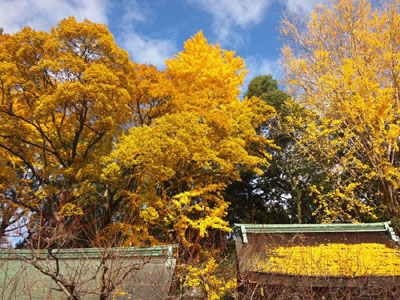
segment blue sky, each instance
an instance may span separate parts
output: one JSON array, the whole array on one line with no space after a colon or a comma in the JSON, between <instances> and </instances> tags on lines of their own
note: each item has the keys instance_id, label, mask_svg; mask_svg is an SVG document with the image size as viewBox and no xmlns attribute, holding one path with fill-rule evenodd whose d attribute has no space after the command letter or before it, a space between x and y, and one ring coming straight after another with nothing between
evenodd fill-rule
<instances>
[{"instance_id":1,"label":"blue sky","mask_svg":"<svg viewBox=\"0 0 400 300\"><path fill-rule=\"evenodd\" d=\"M37 30L48 30L62 19L73 15L80 21L86 18L94 22L107 24L119 46L127 50L135 62L154 64L161 69L165 67L164 61L183 49L183 43L201 29L210 43L219 43L222 48L236 51L238 55L244 58L249 72L246 83L256 75L269 73L279 80L282 76L282 69L279 64L280 52L282 45L278 29L282 16L288 12L292 12L303 15L308 14L315 4L315 0L120 0L116 1L110 0L0 0L0 27L4 28L5 32L13 33L25 26L29 26Z\"/></svg>"}]
</instances>

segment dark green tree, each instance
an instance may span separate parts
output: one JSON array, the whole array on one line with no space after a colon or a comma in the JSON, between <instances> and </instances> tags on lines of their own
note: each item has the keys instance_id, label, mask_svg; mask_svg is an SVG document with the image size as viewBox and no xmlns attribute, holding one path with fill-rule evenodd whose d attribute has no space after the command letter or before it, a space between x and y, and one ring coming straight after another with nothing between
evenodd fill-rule
<instances>
[{"instance_id":1,"label":"dark green tree","mask_svg":"<svg viewBox=\"0 0 400 300\"><path fill-rule=\"evenodd\" d=\"M298 118L305 115L305 108L294 103L289 95L280 89L276 80L270 75L256 76L249 84L246 97L256 96L262 99L268 104L274 107L277 112L277 116L261 128L262 133L275 142L276 148L266 149L272 156L271 165L264 169L264 174L260 176L249 172L241 174L241 181L232 183L227 190L226 199L231 202L229 219L231 223L239 222L264 223L313 223L317 221L313 215L316 205L313 200L312 186L327 180L325 173L317 168L312 162L299 153L294 137L296 135L302 135L305 125L289 130L287 124L287 118Z\"/></svg>"}]
</instances>

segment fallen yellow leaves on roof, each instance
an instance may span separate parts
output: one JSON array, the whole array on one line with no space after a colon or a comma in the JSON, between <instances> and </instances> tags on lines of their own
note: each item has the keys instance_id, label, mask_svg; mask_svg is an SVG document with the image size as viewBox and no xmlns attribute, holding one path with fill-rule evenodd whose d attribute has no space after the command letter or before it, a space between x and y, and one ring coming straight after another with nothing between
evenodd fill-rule
<instances>
[{"instance_id":1,"label":"fallen yellow leaves on roof","mask_svg":"<svg viewBox=\"0 0 400 300\"><path fill-rule=\"evenodd\" d=\"M291 275L316 276L343 276L347 277L366 276L393 276L400 275L400 251L388 247L383 244L370 243L350 244L321 244L316 246L270 247L266 246L267 258L254 257L253 264L257 272L277 273Z\"/></svg>"}]
</instances>

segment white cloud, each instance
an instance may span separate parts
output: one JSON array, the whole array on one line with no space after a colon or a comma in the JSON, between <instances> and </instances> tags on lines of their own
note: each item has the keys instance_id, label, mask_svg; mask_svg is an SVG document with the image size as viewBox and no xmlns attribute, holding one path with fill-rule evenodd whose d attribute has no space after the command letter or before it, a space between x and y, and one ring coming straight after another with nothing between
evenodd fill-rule
<instances>
[{"instance_id":1,"label":"white cloud","mask_svg":"<svg viewBox=\"0 0 400 300\"><path fill-rule=\"evenodd\" d=\"M0 27L3 27L5 32L13 33L21 29L25 26L29 26L37 30L47 30L59 23L59 21L70 16L74 16L79 22L86 18L94 22L101 23L107 23L106 8L106 0L20 0L0 0Z\"/></svg>"},{"instance_id":2,"label":"white cloud","mask_svg":"<svg viewBox=\"0 0 400 300\"><path fill-rule=\"evenodd\" d=\"M121 18L119 25L121 29L121 33L119 39L121 46L129 52L133 61L137 63L151 64L159 68L165 68L165 60L171 57L177 50L175 42L170 39L159 39L139 34L135 29L138 23L144 23L150 21L152 12L146 5L136 0L128 0L124 1L124 13Z\"/></svg>"},{"instance_id":3,"label":"white cloud","mask_svg":"<svg viewBox=\"0 0 400 300\"><path fill-rule=\"evenodd\" d=\"M266 74L271 74L275 80L280 80L282 76L282 70L283 72L282 66L279 62L278 60L261 59L261 63L258 69L259 74L265 75Z\"/></svg>"},{"instance_id":4,"label":"white cloud","mask_svg":"<svg viewBox=\"0 0 400 300\"><path fill-rule=\"evenodd\" d=\"M204 10L213 16L214 22L213 26L214 32L217 36L220 42L224 42L231 38L240 38L232 32L233 27L238 26L243 28L257 24L261 21L268 6L271 2L271 0L254 0L250 1L236 0L221 0L217 1L213 0L191 0L192 3L197 3Z\"/></svg>"},{"instance_id":5,"label":"white cloud","mask_svg":"<svg viewBox=\"0 0 400 300\"><path fill-rule=\"evenodd\" d=\"M329 0L216 0L186 0L201 6L199 7L213 16L213 30L220 42L224 44L227 43L236 45L244 41L241 35L235 32L235 27L246 28L253 25L256 25L261 22L265 16L268 7L273 3L279 3L285 6L288 11L297 14L304 14L308 15L318 3L326 4Z\"/></svg>"},{"instance_id":6,"label":"white cloud","mask_svg":"<svg viewBox=\"0 0 400 300\"><path fill-rule=\"evenodd\" d=\"M310 13L317 4L321 3L323 4L327 2L327 0L285 0L286 4L286 6L288 10L298 14L305 13Z\"/></svg>"},{"instance_id":7,"label":"white cloud","mask_svg":"<svg viewBox=\"0 0 400 300\"><path fill-rule=\"evenodd\" d=\"M126 50L130 53L133 60L138 63L152 64L159 68L165 68L165 61L167 58L171 58L177 49L174 41L167 39L154 39L139 35L133 32L129 32L124 35L122 45Z\"/></svg>"},{"instance_id":8,"label":"white cloud","mask_svg":"<svg viewBox=\"0 0 400 300\"><path fill-rule=\"evenodd\" d=\"M223 0L219 1L207 0L200 0L204 7L207 7L210 12L217 18L220 20L224 20L229 19L233 23L237 25L243 26L247 26L251 24L256 24L261 21L266 7L270 0L256 0L252 1L232 0Z\"/></svg>"},{"instance_id":9,"label":"white cloud","mask_svg":"<svg viewBox=\"0 0 400 300\"><path fill-rule=\"evenodd\" d=\"M258 75L264 75L268 74L272 75L274 79L278 80L282 79L283 73L283 68L281 64L279 63L279 59L273 60L265 58L248 57L245 60L247 66L247 70L249 71L248 77L251 79Z\"/></svg>"},{"instance_id":10,"label":"white cloud","mask_svg":"<svg viewBox=\"0 0 400 300\"><path fill-rule=\"evenodd\" d=\"M147 21L151 14L148 10L143 8L143 6L140 6L138 2L135 0L126 0L121 2L119 7L123 7L124 12L121 19L121 25L129 25L136 22L143 22Z\"/></svg>"}]
</instances>

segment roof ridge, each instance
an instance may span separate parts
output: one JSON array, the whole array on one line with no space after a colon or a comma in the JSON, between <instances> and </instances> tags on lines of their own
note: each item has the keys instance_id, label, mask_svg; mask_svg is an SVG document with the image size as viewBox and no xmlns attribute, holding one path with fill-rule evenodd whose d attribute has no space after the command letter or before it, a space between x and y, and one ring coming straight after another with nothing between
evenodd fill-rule
<instances>
[{"instance_id":1,"label":"roof ridge","mask_svg":"<svg viewBox=\"0 0 400 300\"><path fill-rule=\"evenodd\" d=\"M142 257L146 256L157 257L171 256L173 250L178 248L178 244L172 244L170 245L161 245L145 247L132 247L98 248L82 248L52 249L54 250L53 254L59 258L75 258L79 257L86 258L96 258L106 254L111 254L112 256L131 257ZM36 249L0 249L0 259L7 258L32 256L45 257L48 255L48 249L40 249L39 251Z\"/></svg>"},{"instance_id":2,"label":"roof ridge","mask_svg":"<svg viewBox=\"0 0 400 300\"><path fill-rule=\"evenodd\" d=\"M399 242L399 237L395 233L389 220L388 222L366 223L324 224L234 224L236 228L237 228L241 231L243 239L243 243L247 243L247 233L324 233L331 232L335 233L342 232L386 232L393 241L397 243Z\"/></svg>"}]
</instances>

